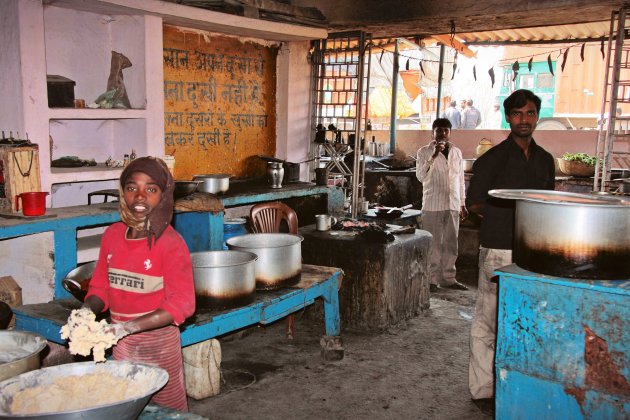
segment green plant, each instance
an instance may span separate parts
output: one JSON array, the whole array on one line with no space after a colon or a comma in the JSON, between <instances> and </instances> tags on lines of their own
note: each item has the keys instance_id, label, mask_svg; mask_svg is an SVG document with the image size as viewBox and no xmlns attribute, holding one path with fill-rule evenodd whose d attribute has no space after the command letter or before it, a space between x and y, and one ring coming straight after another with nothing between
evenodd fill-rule
<instances>
[{"instance_id":1,"label":"green plant","mask_svg":"<svg viewBox=\"0 0 630 420\"><path fill-rule=\"evenodd\" d=\"M574 161L583 163L592 166L596 165L597 158L586 153L570 153L566 152L568 153L563 154L562 159L568 161Z\"/></svg>"}]
</instances>

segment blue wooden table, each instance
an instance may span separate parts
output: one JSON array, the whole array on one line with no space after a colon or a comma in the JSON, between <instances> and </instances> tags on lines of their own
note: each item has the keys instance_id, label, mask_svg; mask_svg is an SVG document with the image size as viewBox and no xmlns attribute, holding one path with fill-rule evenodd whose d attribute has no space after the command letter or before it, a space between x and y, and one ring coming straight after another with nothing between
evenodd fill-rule
<instances>
[{"instance_id":1,"label":"blue wooden table","mask_svg":"<svg viewBox=\"0 0 630 420\"><path fill-rule=\"evenodd\" d=\"M314 303L319 297L323 300L326 336L335 337L340 335L340 324L338 292L343 272L338 268L309 265L303 265L300 282L294 286L271 291L257 291L255 301L249 305L229 310L213 311L198 307L195 315L186 321L181 328L182 346L187 346L229 333L254 324L269 324ZM77 300L73 298L56 300L48 303L24 305L13 309L16 316L16 329L35 332L43 336L48 340L60 344L67 344L60 336L60 328L66 323L72 309L78 309L82 304Z\"/></svg>"},{"instance_id":2,"label":"blue wooden table","mask_svg":"<svg viewBox=\"0 0 630 420\"><path fill-rule=\"evenodd\" d=\"M77 229L108 225L120 220L117 203L101 203L98 204L47 209L45 216L27 218L14 215L0 215L0 240L46 232L53 232L54 250L54 299L63 299L72 297L62 286L61 282L68 273L77 266ZM340 189L300 182L287 184L280 189L271 189L265 184L253 182L235 182L230 187L230 191L218 197L226 208L290 198L324 195L327 200L328 211L332 213L343 208L343 193ZM173 225L185 240L191 252L222 249L224 216L223 212L214 213L210 212L193 211L174 213Z\"/></svg>"}]
</instances>

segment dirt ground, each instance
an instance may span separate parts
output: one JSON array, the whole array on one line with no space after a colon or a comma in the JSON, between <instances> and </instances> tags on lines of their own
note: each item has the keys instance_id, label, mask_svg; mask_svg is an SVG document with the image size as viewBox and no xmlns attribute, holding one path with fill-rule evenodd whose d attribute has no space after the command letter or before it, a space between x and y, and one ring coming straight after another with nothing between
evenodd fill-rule
<instances>
[{"instance_id":1,"label":"dirt ground","mask_svg":"<svg viewBox=\"0 0 630 420\"><path fill-rule=\"evenodd\" d=\"M223 356L221 393L216 396L197 401L190 398L190 412L213 419L358 419L484 419L492 417L483 414L471 401L467 387L469 343L469 334L476 293L476 266L465 266L458 269L458 280L470 287L468 291L441 289L431 297L429 310L380 334L369 334L348 330L341 331L346 356L341 361L327 362L321 358L319 341L323 333L323 320L317 303L304 312L296 314L295 340L287 340L285 334L286 322L282 320L266 327L256 327L220 340Z\"/></svg>"}]
</instances>

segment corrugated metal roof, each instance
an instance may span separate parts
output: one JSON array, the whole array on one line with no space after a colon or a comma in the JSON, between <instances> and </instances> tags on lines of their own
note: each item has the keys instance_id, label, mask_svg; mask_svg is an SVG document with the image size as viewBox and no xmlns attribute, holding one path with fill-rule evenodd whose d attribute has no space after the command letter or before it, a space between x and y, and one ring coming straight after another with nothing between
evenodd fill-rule
<instances>
[{"instance_id":1,"label":"corrugated metal roof","mask_svg":"<svg viewBox=\"0 0 630 420\"><path fill-rule=\"evenodd\" d=\"M577 24L550 26L528 28L510 29L491 31L460 33L456 34L456 38L467 44L500 42L520 42L551 41L569 41L579 39L594 39L608 36L610 28L610 21L602 21Z\"/></svg>"}]
</instances>

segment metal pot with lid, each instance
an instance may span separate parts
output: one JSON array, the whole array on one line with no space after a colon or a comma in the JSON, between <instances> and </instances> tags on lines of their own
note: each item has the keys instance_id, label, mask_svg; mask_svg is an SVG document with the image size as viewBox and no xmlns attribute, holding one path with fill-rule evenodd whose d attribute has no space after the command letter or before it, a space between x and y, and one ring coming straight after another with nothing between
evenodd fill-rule
<instances>
[{"instance_id":1,"label":"metal pot with lid","mask_svg":"<svg viewBox=\"0 0 630 420\"><path fill-rule=\"evenodd\" d=\"M626 279L630 277L630 201L615 196L603 196L544 190L514 190L505 189L488 191L491 196L499 198L516 200L515 231L513 250L513 261L522 268L538 273L561 277L609 280Z\"/></svg>"}]
</instances>

